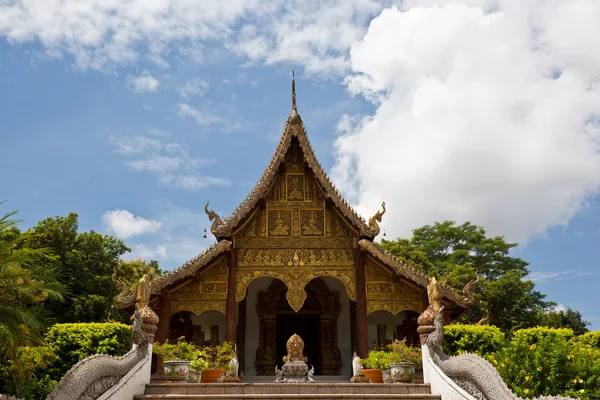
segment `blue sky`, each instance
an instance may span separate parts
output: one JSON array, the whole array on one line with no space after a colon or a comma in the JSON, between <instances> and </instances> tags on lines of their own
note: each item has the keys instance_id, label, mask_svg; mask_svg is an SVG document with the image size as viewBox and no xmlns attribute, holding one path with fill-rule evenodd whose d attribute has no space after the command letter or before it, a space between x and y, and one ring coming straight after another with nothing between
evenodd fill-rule
<instances>
[{"instance_id":1,"label":"blue sky","mask_svg":"<svg viewBox=\"0 0 600 400\"><path fill-rule=\"evenodd\" d=\"M121 237L134 250L130 256L156 259L169 270L201 252L213 240L201 238L208 222L202 208L207 200L223 216L228 215L251 189L270 159L290 109L290 70L296 69L298 106L318 158L345 196L367 218L383 200L389 206L383 225L388 237L409 236L412 229L441 220L471 221L522 245L514 253L530 262L531 276L548 299L581 311L593 330L600 328L597 262L600 237L600 113L600 45L600 2L556 2L552 7L536 0L525 5L517 1L411 2L336 0L295 3L240 0L227 6L179 1L130 2L64 1L61 5L40 1L10 1L0 4L0 104L2 156L0 166L10 191L1 195L4 211L19 209L25 228L46 217L78 212L82 231L90 229Z\"/></svg>"}]
</instances>

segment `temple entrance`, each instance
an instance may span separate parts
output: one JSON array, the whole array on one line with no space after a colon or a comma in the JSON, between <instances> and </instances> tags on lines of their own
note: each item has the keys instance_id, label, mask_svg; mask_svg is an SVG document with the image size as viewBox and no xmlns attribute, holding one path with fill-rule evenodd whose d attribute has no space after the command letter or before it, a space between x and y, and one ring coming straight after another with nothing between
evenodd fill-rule
<instances>
[{"instance_id":1,"label":"temple entrance","mask_svg":"<svg viewBox=\"0 0 600 400\"><path fill-rule=\"evenodd\" d=\"M321 360L321 342L320 334L321 330L320 321L320 315L314 314L302 314L298 315L284 314L279 314L276 319L277 329L277 358L280 369L283 364L282 358L287 354L286 344L289 338L295 333L299 335L303 340L305 345L304 356L308 359L307 364L309 368L314 366L316 375L322 375Z\"/></svg>"},{"instance_id":2,"label":"temple entrance","mask_svg":"<svg viewBox=\"0 0 600 400\"><path fill-rule=\"evenodd\" d=\"M287 354L286 345L287 340L296 332L305 342L304 354L308 359L309 368L314 366L316 375L339 375L341 366L341 355L338 347L337 320L340 314L339 293L329 289L322 279L316 278L305 287L307 297L302 308L296 313L291 309L286 298L287 288L283 282L275 279L266 290L258 293L257 310L259 321L259 346L256 352L255 364L257 375L274 375L275 366L283 365L282 358Z\"/></svg>"}]
</instances>

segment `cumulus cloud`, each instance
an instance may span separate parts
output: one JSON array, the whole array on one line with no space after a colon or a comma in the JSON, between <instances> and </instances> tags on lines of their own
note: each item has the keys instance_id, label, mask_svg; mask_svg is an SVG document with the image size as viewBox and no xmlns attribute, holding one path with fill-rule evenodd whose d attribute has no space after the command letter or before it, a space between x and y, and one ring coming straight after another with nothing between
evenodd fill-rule
<instances>
[{"instance_id":1,"label":"cumulus cloud","mask_svg":"<svg viewBox=\"0 0 600 400\"><path fill-rule=\"evenodd\" d=\"M159 81L154 78L149 71L145 70L138 76L133 76L129 75L127 79L127 84L130 89L137 93L150 92L156 92L159 86Z\"/></svg>"},{"instance_id":2,"label":"cumulus cloud","mask_svg":"<svg viewBox=\"0 0 600 400\"><path fill-rule=\"evenodd\" d=\"M600 187L600 85L599 79L600 57L596 38L600 37L600 2L528 1L507 0L494 2L477 1L445 3L440 1L417 2L428 6L390 7L372 21L365 36L353 45L350 52L352 72L346 79L349 92L371 100L376 107L374 114L361 118L347 117L338 124L340 135L335 143L336 161L333 171L335 179L364 215L371 215L384 199L388 206L383 225L391 236L410 236L412 229L441 220L471 221L487 228L488 233L504 235L511 241L525 242L543 233L550 226L566 224Z\"/></svg>"},{"instance_id":3,"label":"cumulus cloud","mask_svg":"<svg viewBox=\"0 0 600 400\"><path fill-rule=\"evenodd\" d=\"M143 217L135 216L127 210L108 210L102 217L102 223L105 229L113 233L118 237L125 239L130 237L158 231L162 225L160 221L144 219Z\"/></svg>"},{"instance_id":4,"label":"cumulus cloud","mask_svg":"<svg viewBox=\"0 0 600 400\"><path fill-rule=\"evenodd\" d=\"M193 191L215 185L229 185L230 181L223 178L199 175L199 168L211 164L212 160L191 157L185 147L178 143L165 141L170 136L161 131L149 130L153 137L143 136L111 136L109 140L116 153L130 157L125 163L133 172L147 172L155 175L159 184L172 187Z\"/></svg>"}]
</instances>

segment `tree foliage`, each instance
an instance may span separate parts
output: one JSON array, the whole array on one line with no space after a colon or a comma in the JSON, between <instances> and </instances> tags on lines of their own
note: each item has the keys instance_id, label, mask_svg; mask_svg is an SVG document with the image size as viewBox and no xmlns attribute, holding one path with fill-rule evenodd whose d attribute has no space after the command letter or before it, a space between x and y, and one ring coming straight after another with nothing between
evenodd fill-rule
<instances>
[{"instance_id":1,"label":"tree foliage","mask_svg":"<svg viewBox=\"0 0 600 400\"><path fill-rule=\"evenodd\" d=\"M568 306L567 310L550 310L539 314L537 324L543 326L554 328L568 327L573 330L576 335L581 335L588 332L587 326L591 323L584 320L580 312L573 310Z\"/></svg>"},{"instance_id":2,"label":"tree foliage","mask_svg":"<svg viewBox=\"0 0 600 400\"><path fill-rule=\"evenodd\" d=\"M65 282L71 291L66 305L52 299L45 304L45 308L53 313L59 322L90 322L106 320L113 304L113 299L118 292L112 278L113 273L117 270L121 262L120 257L130 250L120 239L107 235L102 235L94 231L84 232L78 232L78 215L74 212L65 217L50 217L41 221L26 232L31 237L23 245L23 249L51 249L53 253L49 260L49 265L55 268L59 268L65 272Z\"/></svg>"},{"instance_id":3,"label":"tree foliage","mask_svg":"<svg viewBox=\"0 0 600 400\"><path fill-rule=\"evenodd\" d=\"M491 325L495 325L507 332L517 329L534 326L544 318L548 325L553 327L568 326L578 330L585 329L586 322L581 320L581 314L571 313L563 318L547 312L556 304L545 300L545 295L535 290L534 283L526 278L528 272L527 261L509 254L518 244L507 242L503 236L488 237L484 228L467 222L459 226L453 221L446 221L424 226L413 231L413 237L409 239L402 238L392 241L382 240L382 246L388 251L401 258L409 265L430 276L434 276L459 291L471 280L479 277L480 281L475 294L475 303L461 316L461 322L474 324L486 317Z\"/></svg>"},{"instance_id":4,"label":"tree foliage","mask_svg":"<svg viewBox=\"0 0 600 400\"><path fill-rule=\"evenodd\" d=\"M23 247L23 243L36 239L33 233L21 234L16 227L17 222L12 218L17 212L11 212L0 218L0 358L7 360L14 360L18 355L20 347L38 344L43 342L43 332L49 320L49 314L38 306L44 302L53 301L60 305L64 299L63 295L66 291L66 287L60 281L63 272L61 266L51 262L52 254L50 250L44 246L34 249Z\"/></svg>"}]
</instances>

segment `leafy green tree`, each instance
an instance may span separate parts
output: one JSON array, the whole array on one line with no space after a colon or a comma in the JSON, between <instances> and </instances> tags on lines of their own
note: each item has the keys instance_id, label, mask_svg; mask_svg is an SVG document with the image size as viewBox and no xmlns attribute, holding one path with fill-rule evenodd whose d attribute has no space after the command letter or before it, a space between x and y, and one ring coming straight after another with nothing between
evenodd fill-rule
<instances>
[{"instance_id":1,"label":"leafy green tree","mask_svg":"<svg viewBox=\"0 0 600 400\"><path fill-rule=\"evenodd\" d=\"M152 270L154 276L160 276L164 273L160 268L158 262L155 260L146 261L140 258L130 260L121 260L113 275L114 281L121 283L126 286L128 290L133 290L136 288L139 281L146 273Z\"/></svg>"},{"instance_id":2,"label":"leafy green tree","mask_svg":"<svg viewBox=\"0 0 600 400\"><path fill-rule=\"evenodd\" d=\"M12 218L17 212L11 212L0 218L0 359L7 361L16 359L20 347L43 343L43 332L49 320L49 314L38 306L43 303L52 301L58 304L62 304L67 287L59 281L63 275L61 266L51 262L52 255L50 250L43 246L34 249L23 247L23 243L37 239L32 232L21 234L16 225L17 221Z\"/></svg>"},{"instance_id":3,"label":"leafy green tree","mask_svg":"<svg viewBox=\"0 0 600 400\"><path fill-rule=\"evenodd\" d=\"M23 249L51 249L53 253L49 264L54 268L61 269L65 272L66 282L71 292L66 304L51 299L43 306L56 315L58 322L93 322L106 320L113 304L113 300L118 291L112 279L113 272L118 269L121 262L120 257L130 250L120 239L107 235L102 235L94 231L84 232L78 232L78 215L74 212L65 217L50 217L42 221L26 232L30 237L23 245Z\"/></svg>"},{"instance_id":4,"label":"leafy green tree","mask_svg":"<svg viewBox=\"0 0 600 400\"><path fill-rule=\"evenodd\" d=\"M510 255L510 250L516 247L517 243L508 243L502 236L488 237L484 228L467 222L459 226L454 221L444 221L414 229L412 239L398 239L394 241L382 240L382 246L387 250L429 276L435 276L442 281L458 290L462 289L467 282L479 276L480 282L475 294L475 302L460 319L464 323L476 323L484 318L488 318L490 324L496 325L506 332L535 325L539 313L551 307L554 303L544 301L545 296L534 289L533 281L523 279L528 274L527 261Z\"/></svg>"},{"instance_id":5,"label":"leafy green tree","mask_svg":"<svg viewBox=\"0 0 600 400\"><path fill-rule=\"evenodd\" d=\"M546 326L552 328L571 328L576 335L581 335L589 331L588 330L587 326L591 323L584 320L580 312L573 310L569 307L565 310L552 310L539 313L537 324L541 326Z\"/></svg>"}]
</instances>

